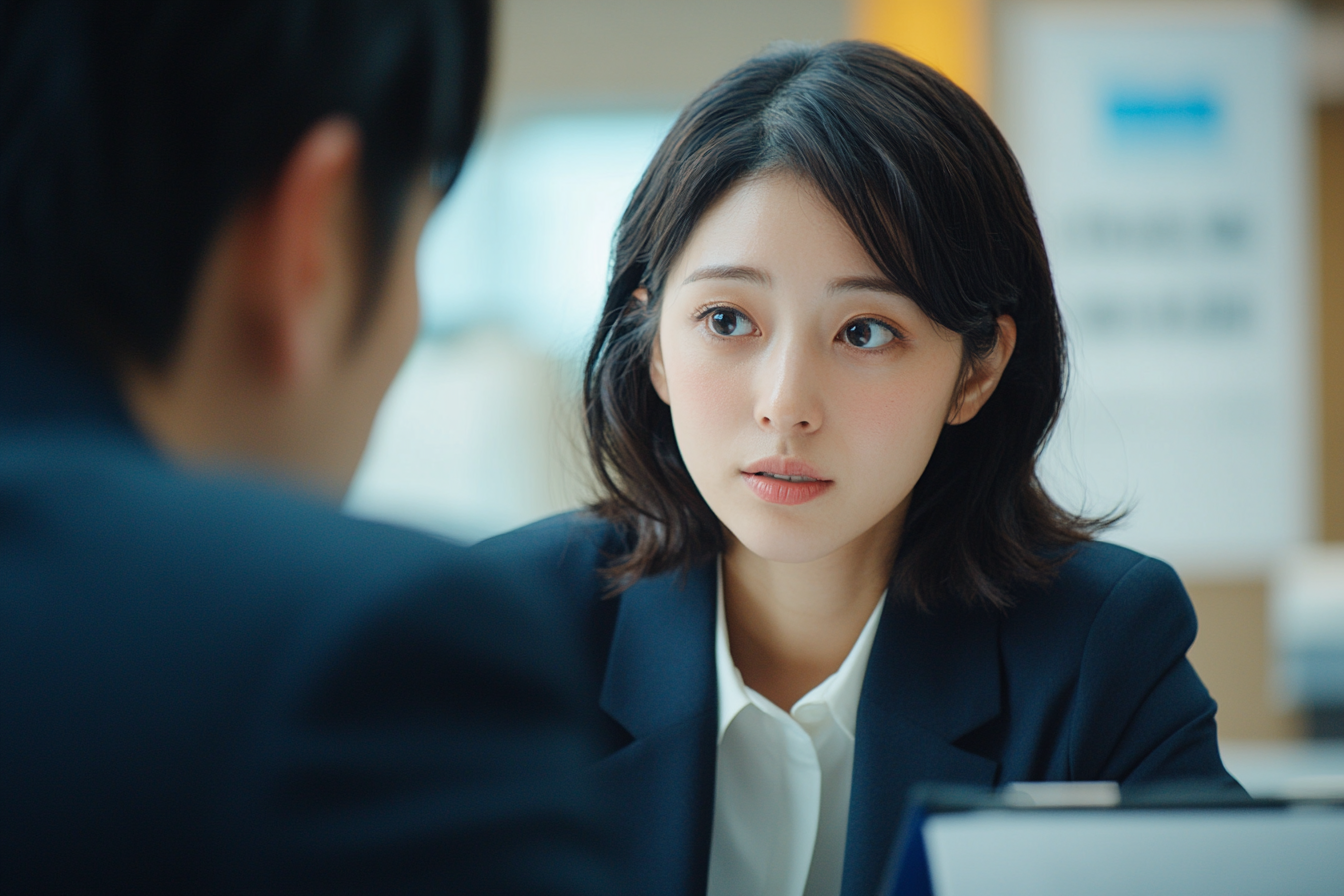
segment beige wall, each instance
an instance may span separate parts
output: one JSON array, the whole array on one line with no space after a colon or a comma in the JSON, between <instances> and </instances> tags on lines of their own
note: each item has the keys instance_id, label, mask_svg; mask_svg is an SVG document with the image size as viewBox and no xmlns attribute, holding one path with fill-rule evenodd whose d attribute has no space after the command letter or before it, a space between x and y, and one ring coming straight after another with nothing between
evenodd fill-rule
<instances>
[{"instance_id":1,"label":"beige wall","mask_svg":"<svg viewBox=\"0 0 1344 896\"><path fill-rule=\"evenodd\" d=\"M1329 541L1344 541L1344 104L1319 108L1316 117L1317 144L1316 149L1319 228L1318 237L1320 304L1320 328L1322 452L1322 537Z\"/></svg>"},{"instance_id":2,"label":"beige wall","mask_svg":"<svg viewBox=\"0 0 1344 896\"><path fill-rule=\"evenodd\" d=\"M676 108L692 98L717 77L775 40L829 41L846 36L849 8L847 0L502 0L497 4L495 65L489 115L496 120L539 109L591 106L654 105Z\"/></svg>"},{"instance_id":3,"label":"beige wall","mask_svg":"<svg viewBox=\"0 0 1344 896\"><path fill-rule=\"evenodd\" d=\"M1300 714L1284 709L1276 700L1270 685L1271 652L1265 630L1265 585L1258 581L1189 581L1187 585L1199 619L1199 634L1188 656L1219 706L1217 720L1221 740L1281 740L1299 738L1304 731Z\"/></svg>"}]
</instances>

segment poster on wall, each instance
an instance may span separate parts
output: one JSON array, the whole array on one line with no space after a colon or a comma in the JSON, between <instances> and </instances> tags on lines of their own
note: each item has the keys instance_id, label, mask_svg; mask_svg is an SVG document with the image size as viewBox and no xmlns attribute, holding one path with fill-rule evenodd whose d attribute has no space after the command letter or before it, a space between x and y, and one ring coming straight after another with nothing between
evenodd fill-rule
<instances>
[{"instance_id":1,"label":"poster on wall","mask_svg":"<svg viewBox=\"0 0 1344 896\"><path fill-rule=\"evenodd\" d=\"M1212 577L1259 574L1289 545L1311 539L1316 531L1315 351L1306 96L1301 69L1302 23L1292 5L1272 3L1095 3L1013 2L998 8L995 114L1019 157L1042 225L1069 337L1070 389L1064 414L1042 461L1046 487L1069 508L1099 514L1123 507L1129 515L1106 537L1171 561L1184 574Z\"/></svg>"}]
</instances>

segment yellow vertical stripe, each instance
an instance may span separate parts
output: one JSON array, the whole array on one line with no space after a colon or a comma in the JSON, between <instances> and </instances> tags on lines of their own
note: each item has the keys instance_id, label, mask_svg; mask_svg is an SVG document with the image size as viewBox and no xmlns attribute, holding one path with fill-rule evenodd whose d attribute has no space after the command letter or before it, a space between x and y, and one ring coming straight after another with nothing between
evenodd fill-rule
<instances>
[{"instance_id":1,"label":"yellow vertical stripe","mask_svg":"<svg viewBox=\"0 0 1344 896\"><path fill-rule=\"evenodd\" d=\"M856 37L892 46L938 69L984 104L989 100L989 19L988 0L851 0L853 31Z\"/></svg>"}]
</instances>

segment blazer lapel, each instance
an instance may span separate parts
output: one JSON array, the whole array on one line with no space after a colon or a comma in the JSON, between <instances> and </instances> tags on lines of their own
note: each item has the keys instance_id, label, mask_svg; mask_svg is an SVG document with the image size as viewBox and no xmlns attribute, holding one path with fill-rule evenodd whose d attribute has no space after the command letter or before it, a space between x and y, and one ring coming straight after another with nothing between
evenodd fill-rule
<instances>
[{"instance_id":1,"label":"blazer lapel","mask_svg":"<svg viewBox=\"0 0 1344 896\"><path fill-rule=\"evenodd\" d=\"M972 611L941 611L930 615L889 599L879 624L864 681L857 721L855 758L842 888L843 896L868 896L876 891L904 814L907 795L914 783L933 781L989 786L996 781L998 763L953 745L958 739L993 720L1001 712L997 620L988 614Z\"/></svg>"},{"instance_id":2,"label":"blazer lapel","mask_svg":"<svg viewBox=\"0 0 1344 896\"><path fill-rule=\"evenodd\" d=\"M600 784L627 808L627 846L633 878L642 894L703 894L706 883L713 810L717 707L714 649L715 615L715 566L710 562L683 574L673 573L641 581L621 595L600 697L600 707L632 736L632 741L603 760L596 769Z\"/></svg>"}]
</instances>

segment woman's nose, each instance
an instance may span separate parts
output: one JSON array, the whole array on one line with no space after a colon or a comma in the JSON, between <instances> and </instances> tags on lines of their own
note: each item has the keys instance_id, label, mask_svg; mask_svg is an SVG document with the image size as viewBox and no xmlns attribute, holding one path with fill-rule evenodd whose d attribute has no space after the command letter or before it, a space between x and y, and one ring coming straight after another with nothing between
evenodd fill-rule
<instances>
[{"instance_id":1,"label":"woman's nose","mask_svg":"<svg viewBox=\"0 0 1344 896\"><path fill-rule=\"evenodd\" d=\"M821 389L819 365L805 346L792 341L781 341L769 349L762 358L762 364L757 374L756 393L756 416L758 425L765 429L784 434L814 432L822 425Z\"/></svg>"}]
</instances>

